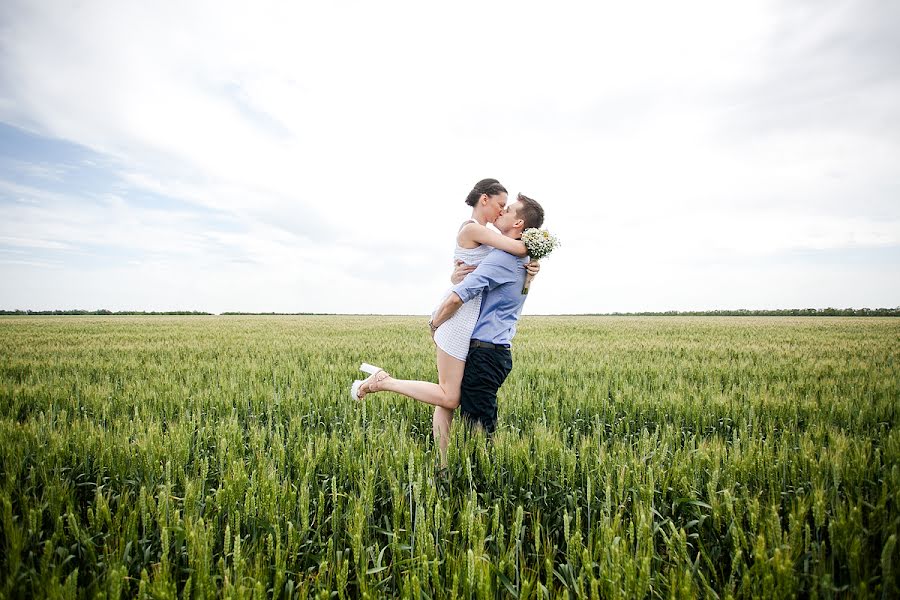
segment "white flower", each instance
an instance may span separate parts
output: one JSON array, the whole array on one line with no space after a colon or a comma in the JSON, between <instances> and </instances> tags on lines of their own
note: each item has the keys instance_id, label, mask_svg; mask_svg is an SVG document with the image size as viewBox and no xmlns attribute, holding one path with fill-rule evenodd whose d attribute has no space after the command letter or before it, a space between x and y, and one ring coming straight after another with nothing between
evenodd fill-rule
<instances>
[{"instance_id":1,"label":"white flower","mask_svg":"<svg viewBox=\"0 0 900 600\"><path fill-rule=\"evenodd\" d=\"M529 228L524 231L521 238L525 244L530 257L535 260L539 260L547 256L560 245L558 238L547 231L547 230L535 228Z\"/></svg>"}]
</instances>

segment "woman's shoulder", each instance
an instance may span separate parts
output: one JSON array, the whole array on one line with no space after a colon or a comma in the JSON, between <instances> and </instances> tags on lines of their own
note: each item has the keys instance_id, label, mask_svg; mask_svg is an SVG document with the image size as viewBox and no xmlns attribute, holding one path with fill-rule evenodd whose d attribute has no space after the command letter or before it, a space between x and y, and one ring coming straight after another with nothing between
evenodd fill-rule
<instances>
[{"instance_id":1,"label":"woman's shoulder","mask_svg":"<svg viewBox=\"0 0 900 600\"><path fill-rule=\"evenodd\" d=\"M472 235L480 229L486 227L473 220L468 220L461 225L456 238L457 246L467 249L473 249L478 248L481 244L473 239Z\"/></svg>"},{"instance_id":2,"label":"woman's shoulder","mask_svg":"<svg viewBox=\"0 0 900 600\"><path fill-rule=\"evenodd\" d=\"M472 230L478 228L484 228L485 226L480 224L476 221L473 218L462 223L459 228L457 232L462 232L465 230Z\"/></svg>"}]
</instances>

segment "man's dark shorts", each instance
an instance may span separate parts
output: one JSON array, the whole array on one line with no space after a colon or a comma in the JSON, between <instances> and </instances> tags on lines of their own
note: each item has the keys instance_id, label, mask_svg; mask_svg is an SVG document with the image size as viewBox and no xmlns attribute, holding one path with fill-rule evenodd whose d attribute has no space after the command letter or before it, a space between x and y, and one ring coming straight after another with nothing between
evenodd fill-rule
<instances>
[{"instance_id":1,"label":"man's dark shorts","mask_svg":"<svg viewBox=\"0 0 900 600\"><path fill-rule=\"evenodd\" d=\"M481 425L489 434L495 430L497 421L497 393L512 369L512 356L509 348L493 348L471 347L467 356L461 387L460 407L462 416L471 424Z\"/></svg>"}]
</instances>

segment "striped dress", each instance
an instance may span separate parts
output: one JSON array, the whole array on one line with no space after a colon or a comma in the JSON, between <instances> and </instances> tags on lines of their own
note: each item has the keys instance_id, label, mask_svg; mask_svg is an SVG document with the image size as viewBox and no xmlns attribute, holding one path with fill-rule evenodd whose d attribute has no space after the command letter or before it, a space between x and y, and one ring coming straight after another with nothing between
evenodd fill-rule
<instances>
[{"instance_id":1,"label":"striped dress","mask_svg":"<svg viewBox=\"0 0 900 600\"><path fill-rule=\"evenodd\" d=\"M462 361L466 360L472 332L480 314L482 295L478 294L460 307L456 313L435 331L434 339L438 347L448 354ZM469 265L478 265L493 248L486 245L482 245L469 249L461 247L457 244L454 254L454 260L461 260ZM440 306L450 293L452 289L445 293L435 310Z\"/></svg>"}]
</instances>

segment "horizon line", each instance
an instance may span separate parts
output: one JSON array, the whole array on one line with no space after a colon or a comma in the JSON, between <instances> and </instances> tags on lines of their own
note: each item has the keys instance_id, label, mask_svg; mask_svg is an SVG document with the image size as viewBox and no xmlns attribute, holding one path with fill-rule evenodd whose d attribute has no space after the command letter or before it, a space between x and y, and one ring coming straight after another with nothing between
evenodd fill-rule
<instances>
[{"instance_id":1,"label":"horizon line","mask_svg":"<svg viewBox=\"0 0 900 600\"><path fill-rule=\"evenodd\" d=\"M877 315L900 316L900 305L893 307L861 308L845 307L764 308L752 309L743 308L713 309L613 311L605 312L583 312L531 313L523 316L696 316L704 315L715 316L748 315L767 316L761 313L774 313L771 315L798 316L851 316L873 314ZM427 317L428 313L356 313L256 311L230 311L214 312L198 310L112 310L102 309L0 309L0 316L117 316L139 315L200 316L371 316L394 317Z\"/></svg>"}]
</instances>

